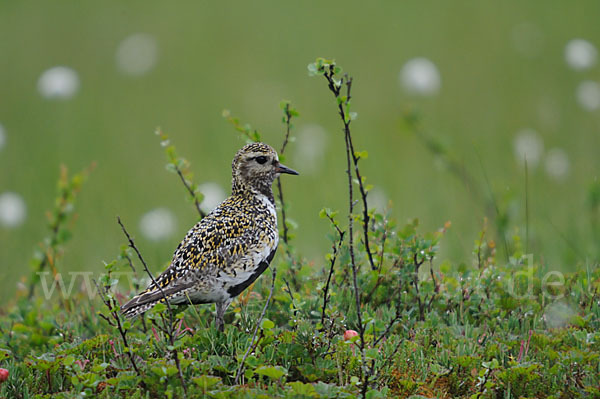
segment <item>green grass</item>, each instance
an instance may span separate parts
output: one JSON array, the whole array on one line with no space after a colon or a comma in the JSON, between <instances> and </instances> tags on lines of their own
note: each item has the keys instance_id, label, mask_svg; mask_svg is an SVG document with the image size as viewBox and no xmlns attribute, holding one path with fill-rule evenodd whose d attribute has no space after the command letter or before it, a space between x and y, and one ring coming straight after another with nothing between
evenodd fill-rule
<instances>
[{"instance_id":1,"label":"green grass","mask_svg":"<svg viewBox=\"0 0 600 399\"><path fill-rule=\"evenodd\" d=\"M274 282L267 273L238 297L227 314L225 331L221 334L214 329L211 305L172 309L162 304L135 321L124 320L118 313L120 304L140 289L144 273L134 251L138 247L115 232L114 260L105 263L102 275L69 275L69 245L77 239L74 207L84 207L83 194L94 185L93 174L86 181L85 174L62 174L49 232L32 264L33 270L49 272L39 278L28 278L13 300L0 307L0 367L8 370L9 378L0 384L0 396L14 398L153 397L268 398L383 398L387 397L542 398L600 397L600 267L588 262L575 272L561 273L525 251L527 243L514 224L507 225L506 254L499 249L498 222L483 218L474 224L479 232L469 238L469 254L459 262L440 259L440 252L454 226L443 222L438 229L426 229L415 219L406 224L369 206L363 211L371 178L352 184L355 203L348 198L348 180L339 192L340 212L324 208L312 218L289 224L289 241L284 241L272 265ZM359 144L350 152L353 131L361 126L349 117L357 104L347 98L348 81L331 61L318 60L312 70L324 95L327 82L336 99L346 141L345 154L351 167L343 178L363 176L376 151L365 154ZM328 232L319 238L330 253L316 261L309 260L296 245L305 224L323 224ZM165 147L169 171L180 170L191 191L195 193L195 180L188 163L172 144ZM285 132L297 121L297 113L283 104ZM288 217L294 215L294 200L284 185L286 202L280 205ZM254 139L253 130L241 130L242 139ZM174 185L186 193L177 175L171 175ZM47 291L61 278L66 285L55 285L53 294ZM439 154L452 162L451 154L444 151ZM264 299L271 298L263 318ZM355 330L354 338L348 338L348 330ZM29 297L27 285L35 288ZM338 89L334 83L343 78Z\"/></svg>"},{"instance_id":2,"label":"green grass","mask_svg":"<svg viewBox=\"0 0 600 399\"><path fill-rule=\"evenodd\" d=\"M323 322L321 318L324 285L328 272L327 264L307 264L292 251L291 258L280 253L274 265L279 271L272 302L260 327L256 346L246 360L242 385L234 385L234 379L270 285L268 272L230 308L224 334L215 330L210 306L201 306L176 314L174 346L160 329L166 310L164 306L141 321L123 323L129 345L126 349L116 328L110 326L100 315L114 321L98 297L78 290L68 297L55 294L46 301L40 291L31 301L23 297L2 310L0 350L3 357L0 366L8 369L11 377L0 386L0 396L15 398L48 397L79 398L84 392L86 397L183 397L183 390L172 355L174 349L179 357L188 397L238 398L263 397L360 397L361 361L359 340L344 341L345 329L358 329L352 289L348 280L349 247L342 245ZM597 267L565 276L564 284L555 285L542 266L528 263L526 258L516 252L510 265L500 266L495 259L493 242L482 233L474 243L473 267L445 264L430 277L428 269L417 276L418 292L411 283L415 277L414 255L427 250L427 258L435 256L437 242L444 239L442 233L420 235L416 225L395 227L391 221L384 228L378 215L376 233L388 229L388 248L380 270L371 273L364 251L359 251L362 312L365 325L366 359L372 372L366 397L435 397L530 398L598 397L600 362L600 307L599 303L600 271ZM131 294L108 275L99 282L108 286L116 304ZM126 257L135 257L129 249L117 261L106 266L108 274L130 271ZM127 353L131 352L140 374L135 373ZM386 338L374 345L374 339L384 333ZM388 324L399 314L399 322Z\"/></svg>"},{"instance_id":3,"label":"green grass","mask_svg":"<svg viewBox=\"0 0 600 399\"><path fill-rule=\"evenodd\" d=\"M114 221L117 214L129 223L155 272L162 268L180 237L197 220L193 207L180 205L186 191L164 170L153 133L157 125L170 135L192 164L198 182L215 181L228 190L230 159L241 144L220 114L224 108L261 129L266 142L278 144L280 133L278 102L283 98L291 99L302 115L297 128L316 123L326 129L326 155L311 175L300 157L290 154L289 165L304 174L286 187L294 220L313 220L324 205L337 209L343 205L337 193L343 190L339 128L327 97L316 95L320 85L307 77L305 64L319 55L333 55L356 75L355 97L357 144L372 154L364 171L393 203L392 216L403 222L416 216L429 231L449 220L453 223L439 257L457 263L465 259L483 216L491 217L483 202L473 198L468 188L442 168L438 160L401 124L407 108L420 111L424 130L444 144L453 157L474 176L477 187L488 197L493 194L512 222L524 232L524 172L513 157L512 141L517 130L529 126L539 131L547 148L563 147L571 162L571 174L563 183L548 178L541 166L530 172L530 252L556 270L574 270L598 259L597 240L591 239L594 208L589 201L590 185L597 184L598 112L583 111L575 101L575 89L582 79L598 79L598 67L578 73L565 66L563 51L568 40L581 36L599 46L598 2L585 0L575 7L562 1L495 4L464 2L381 1L369 6L360 1L291 3L271 1L230 4L183 1L175 5L152 1L85 3L75 2L1 2L0 7L0 51L4 61L0 66L0 122L7 131L7 146L0 151L0 190L20 193L28 205L28 219L17 229L0 228L1 299L11 299L32 250L44 235L40 230L46 210L50 209L61 162L75 172L97 161L89 187L82 192L78 208L79 217L63 269L96 271L121 241ZM114 55L119 42L134 32L147 32L155 37L160 51L157 66L148 74L138 78L123 77L115 68ZM442 74L442 91L433 98L413 98L398 86L397 75L405 61L416 56L426 56L434 61ZM35 87L41 72L54 65L70 65L80 74L81 90L71 101L42 100ZM177 217L177 233L159 244L143 239L137 226L142 215L158 206L171 208ZM328 228L323 222L303 223L296 245L309 260L318 262L328 247L322 238ZM514 27L530 22L541 34L537 56L525 57L514 48Z\"/></svg>"}]
</instances>

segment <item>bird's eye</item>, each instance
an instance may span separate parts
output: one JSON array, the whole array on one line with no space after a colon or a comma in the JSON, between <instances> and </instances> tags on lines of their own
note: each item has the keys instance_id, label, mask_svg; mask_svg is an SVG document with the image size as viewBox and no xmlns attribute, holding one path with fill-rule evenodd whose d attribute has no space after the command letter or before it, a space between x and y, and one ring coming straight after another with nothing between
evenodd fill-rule
<instances>
[{"instance_id":1,"label":"bird's eye","mask_svg":"<svg viewBox=\"0 0 600 399\"><path fill-rule=\"evenodd\" d=\"M256 162L258 162L260 164L265 164L267 161L267 157L265 156L259 156L255 158Z\"/></svg>"}]
</instances>

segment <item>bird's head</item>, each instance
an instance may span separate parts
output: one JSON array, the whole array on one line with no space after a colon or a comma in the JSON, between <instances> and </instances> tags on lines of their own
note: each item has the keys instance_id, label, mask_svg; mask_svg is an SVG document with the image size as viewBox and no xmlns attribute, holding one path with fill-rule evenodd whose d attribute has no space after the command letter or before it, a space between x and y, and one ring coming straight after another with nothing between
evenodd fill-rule
<instances>
[{"instance_id":1,"label":"bird's head","mask_svg":"<svg viewBox=\"0 0 600 399\"><path fill-rule=\"evenodd\" d=\"M242 190L249 190L270 196L272 183L282 173L298 175L296 171L287 167L279 162L278 154L271 146L258 142L254 142L246 145L236 153L232 163L233 185L233 191Z\"/></svg>"}]
</instances>

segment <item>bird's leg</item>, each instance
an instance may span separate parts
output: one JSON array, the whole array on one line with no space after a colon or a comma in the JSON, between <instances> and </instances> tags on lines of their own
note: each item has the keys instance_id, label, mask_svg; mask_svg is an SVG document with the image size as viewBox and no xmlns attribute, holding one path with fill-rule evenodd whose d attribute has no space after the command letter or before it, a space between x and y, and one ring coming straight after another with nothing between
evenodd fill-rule
<instances>
[{"instance_id":1,"label":"bird's leg","mask_svg":"<svg viewBox=\"0 0 600 399\"><path fill-rule=\"evenodd\" d=\"M224 315L228 307L232 301L232 299L227 299L226 301L222 302L216 302L216 309L215 324L218 331L223 332L224 330Z\"/></svg>"}]
</instances>

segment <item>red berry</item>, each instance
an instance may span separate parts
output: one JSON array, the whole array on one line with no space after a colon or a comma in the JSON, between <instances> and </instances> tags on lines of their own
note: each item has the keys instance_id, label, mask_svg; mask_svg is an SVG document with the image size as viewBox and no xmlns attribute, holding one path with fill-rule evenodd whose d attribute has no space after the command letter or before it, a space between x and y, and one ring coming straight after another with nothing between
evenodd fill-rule
<instances>
[{"instance_id":1,"label":"red berry","mask_svg":"<svg viewBox=\"0 0 600 399\"><path fill-rule=\"evenodd\" d=\"M346 330L344 333L343 337L345 341L347 341L351 339L352 337L357 336L358 336L358 332L357 332L354 330Z\"/></svg>"},{"instance_id":2,"label":"red berry","mask_svg":"<svg viewBox=\"0 0 600 399\"><path fill-rule=\"evenodd\" d=\"M3 382L7 380L9 376L9 372L7 369L1 368L0 369L0 383Z\"/></svg>"}]
</instances>

